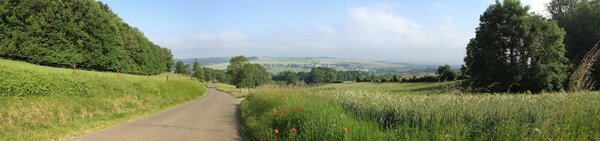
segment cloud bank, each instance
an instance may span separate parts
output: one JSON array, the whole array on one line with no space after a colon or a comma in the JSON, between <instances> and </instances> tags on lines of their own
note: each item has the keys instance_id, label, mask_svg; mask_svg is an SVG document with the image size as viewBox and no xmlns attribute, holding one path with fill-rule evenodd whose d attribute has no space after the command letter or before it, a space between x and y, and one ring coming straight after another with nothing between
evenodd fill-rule
<instances>
[{"instance_id":1,"label":"cloud bank","mask_svg":"<svg viewBox=\"0 0 600 141\"><path fill-rule=\"evenodd\" d=\"M344 22L333 25L323 25L301 29L294 29L274 31L268 31L264 33L253 33L236 30L217 32L154 37L158 44L172 49L176 58L211 57L240 55L255 56L292 56L296 57L315 56L322 56L348 58L359 58L425 64L461 64L467 42L474 36L474 29L467 29L452 25L452 17L446 17L444 21L431 26L426 26L391 12L395 7L390 4L379 4L374 6L354 7L347 9Z\"/></svg>"}]
</instances>

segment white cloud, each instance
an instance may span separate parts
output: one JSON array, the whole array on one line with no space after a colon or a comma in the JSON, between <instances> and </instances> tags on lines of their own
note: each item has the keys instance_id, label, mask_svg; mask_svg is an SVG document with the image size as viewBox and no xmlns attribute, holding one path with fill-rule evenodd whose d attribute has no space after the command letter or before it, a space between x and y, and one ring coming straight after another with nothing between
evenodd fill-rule
<instances>
[{"instance_id":1,"label":"white cloud","mask_svg":"<svg viewBox=\"0 0 600 141\"><path fill-rule=\"evenodd\" d=\"M529 12L531 12L545 16L549 16L549 14L547 10L546 9L546 4L550 2L550 0L527 0L523 2L525 3L523 4L531 6Z\"/></svg>"},{"instance_id":2,"label":"white cloud","mask_svg":"<svg viewBox=\"0 0 600 141\"><path fill-rule=\"evenodd\" d=\"M158 44L172 49L177 59L178 58L229 56L241 54L251 56L323 56L353 58L364 58L414 63L437 64L460 64L464 55L464 49L468 41L473 35L473 29L464 29L449 25L450 21L441 23L436 27L426 27L410 19L399 16L390 11L395 7L390 4L380 3L371 7L356 7L348 9L345 22L335 25L325 25L304 29L293 29L285 31L270 31L264 34L255 34L238 31L203 33L188 35L161 37L155 38Z\"/></svg>"}]
</instances>

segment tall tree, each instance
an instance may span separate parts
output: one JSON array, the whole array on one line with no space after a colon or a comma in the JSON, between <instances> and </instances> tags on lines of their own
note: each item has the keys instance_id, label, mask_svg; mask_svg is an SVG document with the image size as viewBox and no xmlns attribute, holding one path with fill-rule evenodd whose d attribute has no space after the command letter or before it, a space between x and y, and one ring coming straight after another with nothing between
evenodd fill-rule
<instances>
[{"instance_id":1,"label":"tall tree","mask_svg":"<svg viewBox=\"0 0 600 141\"><path fill-rule=\"evenodd\" d=\"M316 67L311 69L310 75L308 79L309 80L308 83L329 83L333 82L337 80L336 70L332 68L322 67Z\"/></svg>"},{"instance_id":2,"label":"tall tree","mask_svg":"<svg viewBox=\"0 0 600 141\"><path fill-rule=\"evenodd\" d=\"M180 74L184 74L185 64L183 61L177 61L176 65L175 66L175 73Z\"/></svg>"},{"instance_id":3,"label":"tall tree","mask_svg":"<svg viewBox=\"0 0 600 141\"><path fill-rule=\"evenodd\" d=\"M240 82L235 85L239 88L254 88L263 84L265 84L269 81L269 77L268 73L265 68L258 64L245 64L239 74Z\"/></svg>"},{"instance_id":4,"label":"tall tree","mask_svg":"<svg viewBox=\"0 0 600 141\"><path fill-rule=\"evenodd\" d=\"M476 37L471 39L467 47L467 55L465 58L465 64L469 64L467 73L471 78L473 88L474 87L498 92L503 91L524 91L529 90L535 92L539 92L545 90L556 90L562 88L566 78L567 60L564 56L565 50L563 43L564 33L555 22L549 21L539 16L533 16L528 13L529 8L522 6L520 2L516 0L504 0L503 4L497 1L496 4L490 5L480 18L481 23L476 30Z\"/></svg>"},{"instance_id":5,"label":"tall tree","mask_svg":"<svg viewBox=\"0 0 600 141\"><path fill-rule=\"evenodd\" d=\"M456 72L448 65L443 65L438 67L437 73L439 76L440 81L451 81L456 80L456 79L458 76Z\"/></svg>"},{"instance_id":6,"label":"tall tree","mask_svg":"<svg viewBox=\"0 0 600 141\"><path fill-rule=\"evenodd\" d=\"M186 76L191 76L192 75L191 68L189 64L185 64L182 71L182 74Z\"/></svg>"},{"instance_id":7,"label":"tall tree","mask_svg":"<svg viewBox=\"0 0 600 141\"><path fill-rule=\"evenodd\" d=\"M600 0L552 0L547 8L552 14L552 18L557 21L559 26L563 28L566 32L564 43L567 51L566 56L574 67L573 68L577 67L580 64L583 57L600 39ZM596 82L600 82L600 62L597 61L592 68L592 76ZM556 11L558 12L551 12Z\"/></svg>"},{"instance_id":8,"label":"tall tree","mask_svg":"<svg viewBox=\"0 0 600 141\"><path fill-rule=\"evenodd\" d=\"M194 72L192 76L193 77L200 81L204 81L205 77L204 70L197 59L196 58L193 64L193 68L192 68Z\"/></svg>"},{"instance_id":9,"label":"tall tree","mask_svg":"<svg viewBox=\"0 0 600 141\"><path fill-rule=\"evenodd\" d=\"M236 56L231 58L229 62L230 63L227 67L227 73L230 77L230 82L235 85L235 84L239 84L241 82L241 78L239 77L245 65L248 64L249 60L244 56L243 56L239 55L241 56Z\"/></svg>"}]
</instances>

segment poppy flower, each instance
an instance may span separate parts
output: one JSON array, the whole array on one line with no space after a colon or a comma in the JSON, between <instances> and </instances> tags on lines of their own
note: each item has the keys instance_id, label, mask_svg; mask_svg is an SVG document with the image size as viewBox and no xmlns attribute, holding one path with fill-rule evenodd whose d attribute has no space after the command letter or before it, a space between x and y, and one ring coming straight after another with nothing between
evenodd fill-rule
<instances>
[{"instance_id":1,"label":"poppy flower","mask_svg":"<svg viewBox=\"0 0 600 141\"><path fill-rule=\"evenodd\" d=\"M347 133L348 131L348 129L347 128L343 128L344 133Z\"/></svg>"},{"instance_id":2,"label":"poppy flower","mask_svg":"<svg viewBox=\"0 0 600 141\"><path fill-rule=\"evenodd\" d=\"M294 133L297 131L296 128L292 128L291 131Z\"/></svg>"},{"instance_id":3,"label":"poppy flower","mask_svg":"<svg viewBox=\"0 0 600 141\"><path fill-rule=\"evenodd\" d=\"M278 134L279 132L278 128L277 130L276 128L274 131L275 134Z\"/></svg>"},{"instance_id":4,"label":"poppy flower","mask_svg":"<svg viewBox=\"0 0 600 141\"><path fill-rule=\"evenodd\" d=\"M298 106L297 111L299 114L301 111L301 110Z\"/></svg>"}]
</instances>

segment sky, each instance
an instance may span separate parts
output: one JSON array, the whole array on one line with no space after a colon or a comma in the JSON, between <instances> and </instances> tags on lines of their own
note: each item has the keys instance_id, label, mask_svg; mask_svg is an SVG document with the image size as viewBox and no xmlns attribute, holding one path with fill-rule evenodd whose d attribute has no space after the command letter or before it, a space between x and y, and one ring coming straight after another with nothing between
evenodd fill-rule
<instances>
[{"instance_id":1,"label":"sky","mask_svg":"<svg viewBox=\"0 0 600 141\"><path fill-rule=\"evenodd\" d=\"M105 3L126 22L142 31L151 41L163 47L171 49L175 57L180 59L189 58L228 57L237 55L281 57L329 57L378 60L383 61L436 65L445 64L457 65L462 64L465 53L465 48L469 40L475 36L475 29L479 23L479 17L489 5L495 3L495 0L401 0L389 1L365 0L222 0L99 0ZM522 0L523 5L531 5L531 12L544 13L544 5L550 0Z\"/></svg>"}]
</instances>

